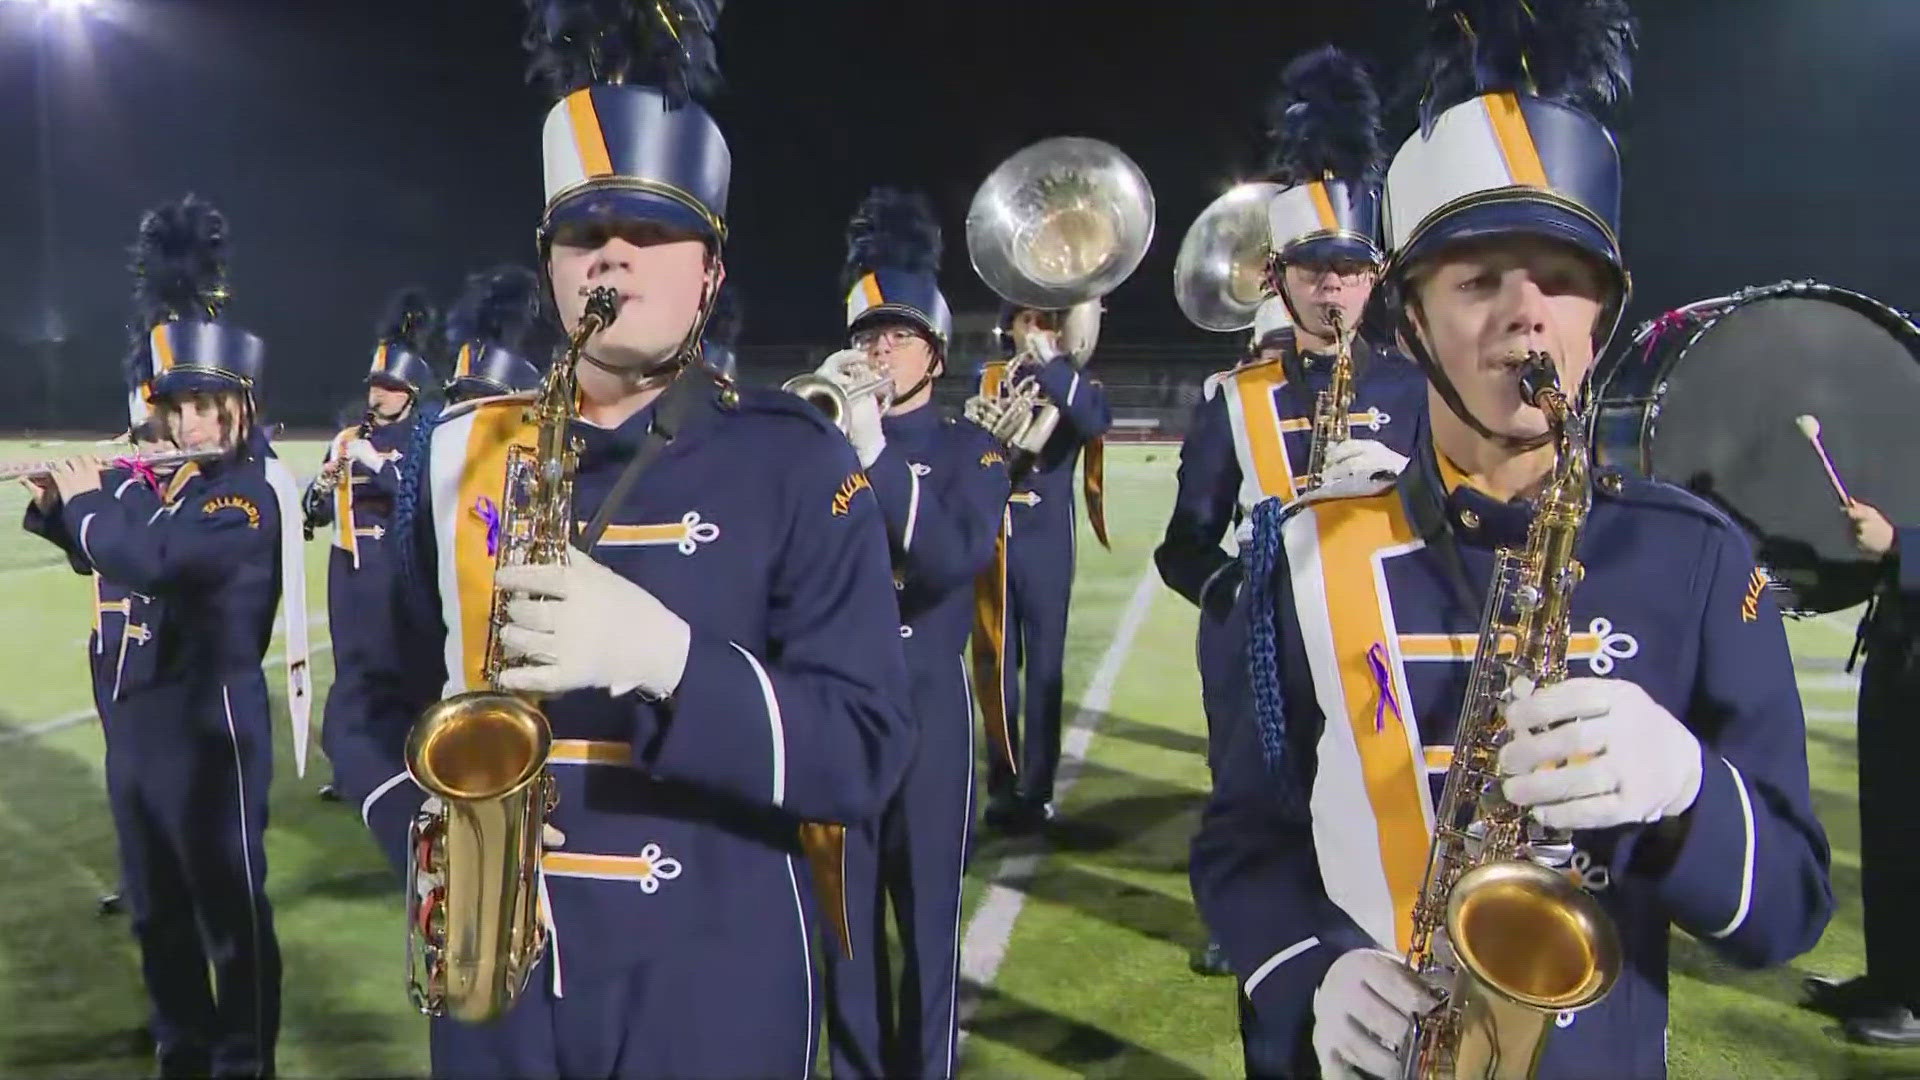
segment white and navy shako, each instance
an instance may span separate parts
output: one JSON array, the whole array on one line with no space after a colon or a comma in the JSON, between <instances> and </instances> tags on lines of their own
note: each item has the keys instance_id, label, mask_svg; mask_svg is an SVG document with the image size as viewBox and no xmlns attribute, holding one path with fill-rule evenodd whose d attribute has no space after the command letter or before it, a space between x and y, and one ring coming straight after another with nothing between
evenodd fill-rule
<instances>
[{"instance_id":1,"label":"white and navy shako","mask_svg":"<svg viewBox=\"0 0 1920 1080\"><path fill-rule=\"evenodd\" d=\"M943 249L942 231L926 194L879 186L869 192L852 217L847 230L847 255L842 277L848 336L870 325L888 321L904 322L927 336L938 354L944 355L952 331L952 313L939 287L938 276Z\"/></svg>"},{"instance_id":2,"label":"white and navy shako","mask_svg":"<svg viewBox=\"0 0 1920 1080\"><path fill-rule=\"evenodd\" d=\"M444 389L448 398L456 400L534 390L541 380L548 332L537 274L522 266L505 264L469 275L455 303L448 309L444 329L447 347L453 357L453 374Z\"/></svg>"},{"instance_id":3,"label":"white and navy shako","mask_svg":"<svg viewBox=\"0 0 1920 1080\"><path fill-rule=\"evenodd\" d=\"M228 297L226 260L227 226L223 215L211 205L191 195L145 212L133 254L136 305L151 373L148 398L157 399L199 392L238 391L250 397L264 369L264 344L259 337L220 320Z\"/></svg>"},{"instance_id":4,"label":"white and navy shako","mask_svg":"<svg viewBox=\"0 0 1920 1080\"><path fill-rule=\"evenodd\" d=\"M1293 59L1282 72L1278 89L1269 100L1267 117L1268 177L1282 186L1268 201L1271 285L1276 296L1257 313L1252 347L1257 350L1267 337L1299 320L1282 285L1283 267L1289 263L1351 260L1379 267L1385 260L1381 236L1381 179L1384 163L1378 94L1364 65L1334 47L1326 46Z\"/></svg>"},{"instance_id":5,"label":"white and navy shako","mask_svg":"<svg viewBox=\"0 0 1920 1080\"><path fill-rule=\"evenodd\" d=\"M1509 0L1502 3L1432 0L1431 40L1424 59L1427 74L1420 129L1396 152L1386 175L1384 228L1391 255L1382 281L1405 329L1406 305L1399 298L1409 268L1451 242L1501 235L1532 234L1572 245L1599 261L1613 278L1614 295L1596 327L1596 352L1604 348L1616 329L1630 286L1619 242L1621 172L1615 139L1597 115L1627 96L1636 25L1623 0L1565 0L1554 4Z\"/></svg>"},{"instance_id":6,"label":"white and navy shako","mask_svg":"<svg viewBox=\"0 0 1920 1080\"><path fill-rule=\"evenodd\" d=\"M729 147L716 123L698 101L719 87L720 78L712 38L721 8L720 0L632 0L586 4L564 0L528 0L531 73L557 100L546 116L542 138L546 203L539 234L542 259L554 229L566 223L648 220L706 239L717 248L723 240L731 162Z\"/></svg>"},{"instance_id":7,"label":"white and navy shako","mask_svg":"<svg viewBox=\"0 0 1920 1080\"><path fill-rule=\"evenodd\" d=\"M416 287L407 287L398 291L391 299L376 332L376 343L366 379L368 383L418 396L420 390L431 383L433 372L428 357L437 330L438 316L426 292Z\"/></svg>"},{"instance_id":8,"label":"white and navy shako","mask_svg":"<svg viewBox=\"0 0 1920 1080\"><path fill-rule=\"evenodd\" d=\"M1364 65L1337 49L1328 45L1294 59L1283 71L1279 90L1268 104L1269 177L1284 186L1269 201L1268 214L1271 249L1276 262L1347 259L1376 264L1384 261L1380 232L1380 181L1384 164L1377 92Z\"/></svg>"}]
</instances>

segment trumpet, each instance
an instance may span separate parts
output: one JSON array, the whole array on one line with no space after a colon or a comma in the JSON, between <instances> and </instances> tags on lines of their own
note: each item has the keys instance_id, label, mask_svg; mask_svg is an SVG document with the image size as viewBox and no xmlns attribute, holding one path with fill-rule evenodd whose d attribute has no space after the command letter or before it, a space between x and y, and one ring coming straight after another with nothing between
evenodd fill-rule
<instances>
[{"instance_id":1,"label":"trumpet","mask_svg":"<svg viewBox=\"0 0 1920 1080\"><path fill-rule=\"evenodd\" d=\"M782 384L782 390L800 397L814 406L844 434L850 433L851 417L854 405L869 396L878 396L881 400L881 412L885 412L893 387L891 375L878 372L850 387L844 387L834 380L816 372L807 372L793 377Z\"/></svg>"},{"instance_id":2,"label":"trumpet","mask_svg":"<svg viewBox=\"0 0 1920 1080\"><path fill-rule=\"evenodd\" d=\"M226 455L227 450L216 448L188 451L177 450L152 453L139 453L117 456L103 463L106 468L129 468L138 467L150 469L168 468L190 463L210 461ZM48 459L0 466L0 481L28 478L37 479L49 478L55 469L69 459Z\"/></svg>"}]
</instances>

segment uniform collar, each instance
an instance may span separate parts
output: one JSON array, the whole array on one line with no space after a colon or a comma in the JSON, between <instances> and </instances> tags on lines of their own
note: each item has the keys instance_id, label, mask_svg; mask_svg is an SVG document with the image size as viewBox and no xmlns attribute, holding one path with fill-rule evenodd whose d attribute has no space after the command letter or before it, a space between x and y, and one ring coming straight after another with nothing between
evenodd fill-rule
<instances>
[{"instance_id":1,"label":"uniform collar","mask_svg":"<svg viewBox=\"0 0 1920 1080\"><path fill-rule=\"evenodd\" d=\"M939 407L931 402L909 413L883 416L882 421L883 431L890 436L898 435L905 438L923 438L938 430L944 420Z\"/></svg>"},{"instance_id":2,"label":"uniform collar","mask_svg":"<svg viewBox=\"0 0 1920 1080\"><path fill-rule=\"evenodd\" d=\"M618 460L629 459L639 452L669 396L677 399L680 412L675 439L680 442L721 415L720 388L703 369L689 367L683 371L663 393L616 428L605 429L577 419L571 428L581 438L581 461L605 459Z\"/></svg>"},{"instance_id":3,"label":"uniform collar","mask_svg":"<svg viewBox=\"0 0 1920 1080\"><path fill-rule=\"evenodd\" d=\"M1330 376L1335 353L1305 352L1297 347L1297 337L1289 337L1281 361L1288 382L1298 384L1325 382ZM1356 334L1352 340L1353 380L1358 384L1372 361L1372 351L1365 339Z\"/></svg>"}]
</instances>

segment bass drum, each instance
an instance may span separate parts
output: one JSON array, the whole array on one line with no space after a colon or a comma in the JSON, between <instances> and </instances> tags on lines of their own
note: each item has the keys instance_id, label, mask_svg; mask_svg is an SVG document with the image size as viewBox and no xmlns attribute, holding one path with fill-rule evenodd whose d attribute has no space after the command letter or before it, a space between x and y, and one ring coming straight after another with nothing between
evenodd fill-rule
<instances>
[{"instance_id":1,"label":"bass drum","mask_svg":"<svg viewBox=\"0 0 1920 1080\"><path fill-rule=\"evenodd\" d=\"M1865 295L1805 280L1755 288L1683 307L1639 327L1629 347L1596 371L1593 441L1601 464L1684 487L1712 501L1745 528L1771 578L1791 595L1781 606L1808 615L1842 610L1865 601L1880 578L1878 565L1857 553L1851 530L1817 454L1795 423L1802 413L1818 418L1823 442L1848 493L1881 509L1894 523L1920 523L1920 330L1903 313Z\"/></svg>"}]
</instances>

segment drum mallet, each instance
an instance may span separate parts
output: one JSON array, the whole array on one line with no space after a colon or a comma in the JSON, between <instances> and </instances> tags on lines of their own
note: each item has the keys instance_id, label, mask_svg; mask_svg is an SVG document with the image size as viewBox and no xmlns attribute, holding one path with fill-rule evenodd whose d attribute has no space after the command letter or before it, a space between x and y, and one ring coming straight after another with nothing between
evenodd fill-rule
<instances>
[{"instance_id":1,"label":"drum mallet","mask_svg":"<svg viewBox=\"0 0 1920 1080\"><path fill-rule=\"evenodd\" d=\"M1849 508L1854 504L1841 481L1820 438L1820 424L1815 416L1804 414L1797 417L1795 423L1799 430L1808 440L1818 454L1828 477L1842 504L1843 509Z\"/></svg>"}]
</instances>

